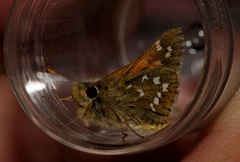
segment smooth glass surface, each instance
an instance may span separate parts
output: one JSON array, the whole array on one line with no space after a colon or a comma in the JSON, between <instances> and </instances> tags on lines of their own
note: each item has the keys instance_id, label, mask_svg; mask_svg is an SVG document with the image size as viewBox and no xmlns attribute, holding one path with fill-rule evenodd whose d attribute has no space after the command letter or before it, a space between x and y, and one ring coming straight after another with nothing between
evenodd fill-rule
<instances>
[{"instance_id":1,"label":"smooth glass surface","mask_svg":"<svg viewBox=\"0 0 240 162\"><path fill-rule=\"evenodd\" d=\"M231 17L233 13L237 17L237 9L230 13L228 9L229 5L221 1L187 0L182 1L174 0L165 1L151 0L120 0L116 1L104 0L97 1L73 0L42 0L36 1L21 0L15 1L9 21L5 42L5 57L7 69L14 91L24 110L35 123L49 135L55 139L73 148L83 151L100 154L123 154L144 151L162 146L196 129L212 117L224 105L234 92L239 83L233 78L239 75L234 69L239 66L239 57L234 50L239 39L234 31L239 28L232 23L238 20ZM136 59L160 34L173 27L180 27L183 31L185 38L186 50L184 54L184 60L181 72L181 79L179 99L174 105L172 113L168 118L171 124L165 129L154 134L148 134L146 138L139 138L130 130L124 130L128 135L125 142L122 141L123 136L122 131L114 128L108 129L84 126L76 115L77 106L75 102L66 101L67 97L71 96L71 87L76 80L82 82L100 78ZM45 68L51 68L60 74L49 74Z\"/></svg>"}]
</instances>

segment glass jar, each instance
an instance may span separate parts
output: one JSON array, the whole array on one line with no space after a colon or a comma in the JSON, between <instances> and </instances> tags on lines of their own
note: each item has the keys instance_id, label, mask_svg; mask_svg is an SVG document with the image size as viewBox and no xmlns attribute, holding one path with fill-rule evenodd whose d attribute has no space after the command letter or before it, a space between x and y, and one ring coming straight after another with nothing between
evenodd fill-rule
<instances>
[{"instance_id":1,"label":"glass jar","mask_svg":"<svg viewBox=\"0 0 240 162\"><path fill-rule=\"evenodd\" d=\"M96 1L74 0L62 0L34 1L22 0L14 2L7 27L4 47L6 68L14 91L23 109L37 126L53 138L75 149L91 153L102 154L120 154L141 152L160 147L185 135L203 126L217 113L221 110L234 94L240 83L239 72L240 59L238 54L239 48L239 38L240 2L232 0L227 1L213 0L187 0L183 1L173 0L168 1L148 0L119 0L115 1L105 0ZM127 136L125 142L121 130L84 126L76 115L78 107L75 103L67 100L72 94L71 88L75 81L85 82L91 79L102 77L134 60L142 52L164 31L174 27L180 27L185 35L186 49L181 74L181 83L179 89L179 100L173 105L173 109L169 118L170 124L167 128L143 138L136 137L130 130L126 130ZM58 73L48 73L47 68L52 69Z\"/></svg>"}]
</instances>

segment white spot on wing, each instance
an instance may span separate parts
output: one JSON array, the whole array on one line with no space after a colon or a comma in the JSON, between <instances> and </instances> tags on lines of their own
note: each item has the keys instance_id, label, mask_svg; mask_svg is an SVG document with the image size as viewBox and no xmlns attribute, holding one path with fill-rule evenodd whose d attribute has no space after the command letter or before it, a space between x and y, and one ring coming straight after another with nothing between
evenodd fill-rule
<instances>
[{"instance_id":1,"label":"white spot on wing","mask_svg":"<svg viewBox=\"0 0 240 162\"><path fill-rule=\"evenodd\" d=\"M145 94L143 90L139 89L137 91L139 92L140 96L138 97L143 97Z\"/></svg>"},{"instance_id":2,"label":"white spot on wing","mask_svg":"<svg viewBox=\"0 0 240 162\"><path fill-rule=\"evenodd\" d=\"M158 45L160 45L160 40L156 41L155 43L156 47Z\"/></svg>"},{"instance_id":3,"label":"white spot on wing","mask_svg":"<svg viewBox=\"0 0 240 162\"><path fill-rule=\"evenodd\" d=\"M161 90L164 92L168 92L169 83L163 83L162 86L163 89Z\"/></svg>"},{"instance_id":4,"label":"white spot on wing","mask_svg":"<svg viewBox=\"0 0 240 162\"><path fill-rule=\"evenodd\" d=\"M161 51L162 50L162 46L160 44L160 40L156 41L155 43L157 51Z\"/></svg>"},{"instance_id":5,"label":"white spot on wing","mask_svg":"<svg viewBox=\"0 0 240 162\"><path fill-rule=\"evenodd\" d=\"M169 52L165 54L165 58L169 58L171 55L171 53Z\"/></svg>"},{"instance_id":6,"label":"white spot on wing","mask_svg":"<svg viewBox=\"0 0 240 162\"><path fill-rule=\"evenodd\" d=\"M173 50L171 46L169 46L167 47L168 53L165 54L165 58L169 58L171 55L171 53Z\"/></svg>"},{"instance_id":7,"label":"white spot on wing","mask_svg":"<svg viewBox=\"0 0 240 162\"><path fill-rule=\"evenodd\" d=\"M158 45L157 46L156 45L157 51L161 51L162 50L162 46Z\"/></svg>"},{"instance_id":8,"label":"white spot on wing","mask_svg":"<svg viewBox=\"0 0 240 162\"><path fill-rule=\"evenodd\" d=\"M162 96L161 92L157 92L158 99L159 98L163 97Z\"/></svg>"},{"instance_id":9,"label":"white spot on wing","mask_svg":"<svg viewBox=\"0 0 240 162\"><path fill-rule=\"evenodd\" d=\"M130 83L127 87L127 89L129 89L134 85L131 84Z\"/></svg>"},{"instance_id":10,"label":"white spot on wing","mask_svg":"<svg viewBox=\"0 0 240 162\"><path fill-rule=\"evenodd\" d=\"M153 81L155 85L157 85L161 84L160 79L160 77L156 77L152 79L154 80Z\"/></svg>"},{"instance_id":11,"label":"white spot on wing","mask_svg":"<svg viewBox=\"0 0 240 162\"><path fill-rule=\"evenodd\" d=\"M146 75L145 74L142 78L142 81L140 82L144 82L144 81L149 79L150 78Z\"/></svg>"},{"instance_id":12,"label":"white spot on wing","mask_svg":"<svg viewBox=\"0 0 240 162\"><path fill-rule=\"evenodd\" d=\"M168 46L167 49L169 52L173 51L172 47L170 46Z\"/></svg>"},{"instance_id":13,"label":"white spot on wing","mask_svg":"<svg viewBox=\"0 0 240 162\"><path fill-rule=\"evenodd\" d=\"M157 105L159 105L159 98L157 97L155 97L153 103Z\"/></svg>"},{"instance_id":14,"label":"white spot on wing","mask_svg":"<svg viewBox=\"0 0 240 162\"><path fill-rule=\"evenodd\" d=\"M153 103L150 103L150 108L151 106L152 111L156 112L156 108L155 110Z\"/></svg>"}]
</instances>

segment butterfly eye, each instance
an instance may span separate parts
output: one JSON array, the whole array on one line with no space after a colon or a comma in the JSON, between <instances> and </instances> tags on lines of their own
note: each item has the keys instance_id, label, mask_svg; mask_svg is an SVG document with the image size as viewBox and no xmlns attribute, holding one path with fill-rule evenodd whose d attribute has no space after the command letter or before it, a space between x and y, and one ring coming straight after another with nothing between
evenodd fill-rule
<instances>
[{"instance_id":1,"label":"butterfly eye","mask_svg":"<svg viewBox=\"0 0 240 162\"><path fill-rule=\"evenodd\" d=\"M95 87L88 87L86 91L87 97L91 98L95 98L98 94L98 89Z\"/></svg>"}]
</instances>

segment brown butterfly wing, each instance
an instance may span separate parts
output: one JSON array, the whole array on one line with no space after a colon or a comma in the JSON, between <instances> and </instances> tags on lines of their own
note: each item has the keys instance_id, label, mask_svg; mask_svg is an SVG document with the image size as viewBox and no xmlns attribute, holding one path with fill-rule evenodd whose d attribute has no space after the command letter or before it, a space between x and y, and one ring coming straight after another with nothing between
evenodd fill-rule
<instances>
[{"instance_id":1,"label":"brown butterfly wing","mask_svg":"<svg viewBox=\"0 0 240 162\"><path fill-rule=\"evenodd\" d=\"M105 107L111 107L112 111L116 112L115 114L119 119L115 121L116 123L120 120L125 122L126 124L140 126L145 130L158 129L166 126L168 122L165 117L169 115L173 103L176 99L178 95L179 79L179 73L183 58L184 44L183 46L184 39L180 29L174 28L164 33L157 41L132 63L116 71L95 83L99 88L99 94L101 97L103 102L109 105ZM110 117L114 122L114 118Z\"/></svg>"}]
</instances>

